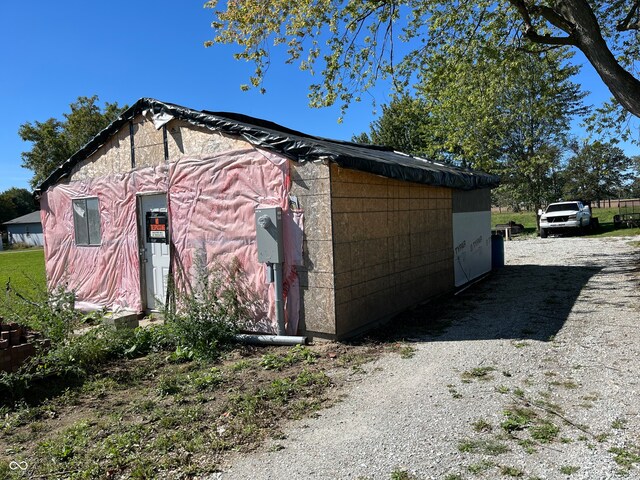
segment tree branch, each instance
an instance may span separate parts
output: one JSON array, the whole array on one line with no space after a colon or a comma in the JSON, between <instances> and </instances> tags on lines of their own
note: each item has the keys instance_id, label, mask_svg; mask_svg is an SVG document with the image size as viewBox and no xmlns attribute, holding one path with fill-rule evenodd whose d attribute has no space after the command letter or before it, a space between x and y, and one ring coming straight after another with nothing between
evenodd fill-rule
<instances>
[{"instance_id":1,"label":"tree branch","mask_svg":"<svg viewBox=\"0 0 640 480\"><path fill-rule=\"evenodd\" d=\"M533 27L528 9L523 0L508 0L517 9L521 16L524 22L527 29L533 29Z\"/></svg>"},{"instance_id":2,"label":"tree branch","mask_svg":"<svg viewBox=\"0 0 640 480\"><path fill-rule=\"evenodd\" d=\"M524 36L529 40L535 43L538 43L550 45L567 45L576 46L577 44L576 40L570 36L562 37L558 37L547 35L540 35L532 29L525 29Z\"/></svg>"},{"instance_id":3,"label":"tree branch","mask_svg":"<svg viewBox=\"0 0 640 480\"><path fill-rule=\"evenodd\" d=\"M632 6L630 10L625 19L619 22L616 27L616 30L620 31L635 30L640 30L640 20L636 20L635 22L632 22L633 17L635 16L640 6L640 0L637 0Z\"/></svg>"},{"instance_id":4,"label":"tree branch","mask_svg":"<svg viewBox=\"0 0 640 480\"><path fill-rule=\"evenodd\" d=\"M547 6L541 6L535 6L531 9L533 13L538 13L550 23L560 29L569 34L573 33L574 25L551 8Z\"/></svg>"},{"instance_id":5,"label":"tree branch","mask_svg":"<svg viewBox=\"0 0 640 480\"><path fill-rule=\"evenodd\" d=\"M556 49L561 48L564 46L562 45L546 45L548 46L537 48L531 48L520 46L515 49L529 54L539 54L549 52ZM536 44L539 45L543 45L541 44Z\"/></svg>"},{"instance_id":6,"label":"tree branch","mask_svg":"<svg viewBox=\"0 0 640 480\"><path fill-rule=\"evenodd\" d=\"M524 37L533 42L550 45L577 45L576 41L571 35L573 29L573 25L549 7L541 6L536 6L532 7L531 12L523 0L508 0L518 11L524 22ZM531 13L538 13L553 25L570 34L566 37L559 37L547 35L542 35L538 34L531 20Z\"/></svg>"}]
</instances>

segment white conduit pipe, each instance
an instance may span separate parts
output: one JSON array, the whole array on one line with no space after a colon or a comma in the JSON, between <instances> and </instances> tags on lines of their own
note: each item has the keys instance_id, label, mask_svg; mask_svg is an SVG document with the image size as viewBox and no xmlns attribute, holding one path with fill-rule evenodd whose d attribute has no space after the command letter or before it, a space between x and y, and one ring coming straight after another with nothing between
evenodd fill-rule
<instances>
[{"instance_id":1,"label":"white conduit pipe","mask_svg":"<svg viewBox=\"0 0 640 480\"><path fill-rule=\"evenodd\" d=\"M273 335L245 334L239 334L234 337L238 342L250 344L269 345L305 345L307 342L307 337L299 336Z\"/></svg>"}]
</instances>

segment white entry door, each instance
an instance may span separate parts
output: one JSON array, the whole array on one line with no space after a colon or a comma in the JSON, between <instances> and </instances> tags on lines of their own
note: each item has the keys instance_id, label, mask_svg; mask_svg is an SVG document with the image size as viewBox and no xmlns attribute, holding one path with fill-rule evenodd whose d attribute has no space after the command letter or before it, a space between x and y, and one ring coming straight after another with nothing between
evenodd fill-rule
<instances>
[{"instance_id":1,"label":"white entry door","mask_svg":"<svg viewBox=\"0 0 640 480\"><path fill-rule=\"evenodd\" d=\"M144 265L144 282L146 286L146 306L148 310L157 310L162 308L166 298L168 277L170 264L169 231L166 194L140 195L141 232L143 236L141 244L144 250L141 254L141 259Z\"/></svg>"}]
</instances>

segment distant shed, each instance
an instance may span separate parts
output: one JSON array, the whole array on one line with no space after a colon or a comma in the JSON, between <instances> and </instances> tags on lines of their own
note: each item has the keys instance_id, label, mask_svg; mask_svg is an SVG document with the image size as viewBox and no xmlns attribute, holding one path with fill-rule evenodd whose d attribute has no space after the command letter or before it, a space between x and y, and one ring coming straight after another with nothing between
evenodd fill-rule
<instances>
[{"instance_id":1,"label":"distant shed","mask_svg":"<svg viewBox=\"0 0 640 480\"><path fill-rule=\"evenodd\" d=\"M271 333L276 331L273 284L267 282L265 264L257 261L255 209L267 207L281 207L284 236L284 287L287 333L334 339L350 336L415 304L451 290L489 271L491 263L490 228L490 188L497 185L497 177L444 165L378 147L314 137L267 121L238 114L200 111L145 98L137 102L38 186L44 227L46 268L50 288L66 282L75 292L81 308L123 308L141 312L159 308L165 297L169 274L179 284L193 282L198 260L209 266L236 258L260 304L250 330Z\"/></svg>"},{"instance_id":2,"label":"distant shed","mask_svg":"<svg viewBox=\"0 0 640 480\"><path fill-rule=\"evenodd\" d=\"M8 245L23 244L29 246L44 246L44 241L43 230L39 210L11 220L3 223L7 231Z\"/></svg>"}]
</instances>

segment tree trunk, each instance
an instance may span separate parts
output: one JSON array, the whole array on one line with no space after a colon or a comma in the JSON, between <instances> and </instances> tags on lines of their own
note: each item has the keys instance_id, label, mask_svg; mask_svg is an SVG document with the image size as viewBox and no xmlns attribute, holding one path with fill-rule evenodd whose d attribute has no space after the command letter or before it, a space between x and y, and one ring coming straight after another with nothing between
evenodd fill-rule
<instances>
[{"instance_id":1,"label":"tree trunk","mask_svg":"<svg viewBox=\"0 0 640 480\"><path fill-rule=\"evenodd\" d=\"M627 110L634 115L640 117L640 81L622 67L608 47L601 33L600 26L587 0L561 0L556 3L556 8L561 15L572 23L576 27L571 35L576 40L576 45L585 55L618 102Z\"/></svg>"},{"instance_id":2,"label":"tree trunk","mask_svg":"<svg viewBox=\"0 0 640 480\"><path fill-rule=\"evenodd\" d=\"M568 37L556 37L540 35L534 30L524 35L535 43L555 45L573 45L582 51L617 101L629 112L640 118L640 81L621 66L609 48L602 35L598 21L588 1L584 0L557 0L551 3L551 8L540 5L529 6L522 0L508 0L517 9L525 22L532 29L532 24L530 15L533 10L546 8L554 13L542 14L552 23L566 31Z\"/></svg>"}]
</instances>

